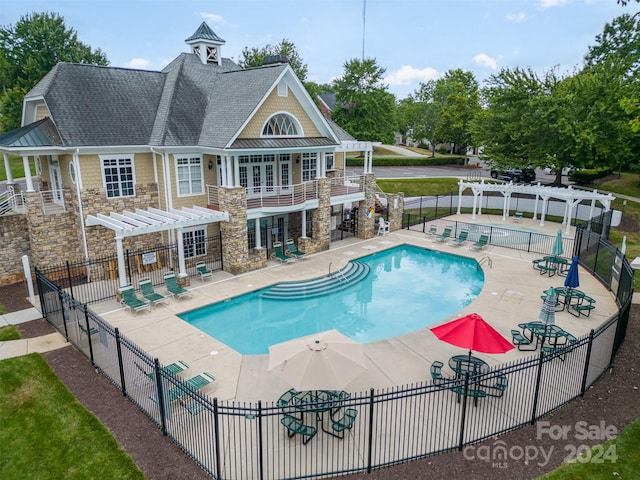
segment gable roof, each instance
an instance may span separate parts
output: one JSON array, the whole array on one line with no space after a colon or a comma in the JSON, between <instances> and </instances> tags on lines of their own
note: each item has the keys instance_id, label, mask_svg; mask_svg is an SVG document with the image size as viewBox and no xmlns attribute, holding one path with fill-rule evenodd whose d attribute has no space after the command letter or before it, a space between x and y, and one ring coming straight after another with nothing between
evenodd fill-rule
<instances>
[{"instance_id":1,"label":"gable roof","mask_svg":"<svg viewBox=\"0 0 640 480\"><path fill-rule=\"evenodd\" d=\"M275 64L244 70L229 59L223 59L221 64L203 64L195 54L182 53L160 72L64 63L57 64L25 97L25 104L44 101L57 125L63 146L70 147L94 146L198 146L214 148L229 148L242 128L256 111L281 78L286 78L300 99L310 105L307 109L317 123L326 121L309 100L306 93L288 64ZM337 137L332 129L325 123L320 129L328 139L324 143L335 144Z\"/></svg>"}]
</instances>

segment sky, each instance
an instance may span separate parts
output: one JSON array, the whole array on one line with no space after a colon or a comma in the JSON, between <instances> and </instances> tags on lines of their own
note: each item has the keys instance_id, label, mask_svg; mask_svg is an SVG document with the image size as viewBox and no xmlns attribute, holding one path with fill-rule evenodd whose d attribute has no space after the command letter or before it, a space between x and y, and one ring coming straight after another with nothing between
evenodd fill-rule
<instances>
[{"instance_id":1,"label":"sky","mask_svg":"<svg viewBox=\"0 0 640 480\"><path fill-rule=\"evenodd\" d=\"M293 43L308 69L308 80L318 83L329 83L343 73L345 62L354 59L373 58L385 71L384 78L390 92L400 100L415 92L422 82L439 78L449 70L458 68L472 72L480 84L504 68L530 68L539 74L555 68L559 74L570 74L582 66L584 56L607 24L624 13L634 14L639 8L635 1L625 8L613 0L259 0L202 1L198 0L0 0L0 25L7 27L16 23L21 17L34 12L56 12L64 18L66 26L75 30L80 41L105 53L111 66L160 70L181 53L190 51L184 40L193 34L204 20L225 43L221 50L222 56L237 61L244 49L279 44L284 38Z\"/></svg>"}]
</instances>

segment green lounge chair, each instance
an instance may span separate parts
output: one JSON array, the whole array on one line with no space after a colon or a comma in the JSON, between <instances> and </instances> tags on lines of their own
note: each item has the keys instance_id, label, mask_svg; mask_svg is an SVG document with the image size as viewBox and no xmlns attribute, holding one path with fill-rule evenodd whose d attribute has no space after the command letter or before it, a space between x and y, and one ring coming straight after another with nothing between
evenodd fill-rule
<instances>
[{"instance_id":1,"label":"green lounge chair","mask_svg":"<svg viewBox=\"0 0 640 480\"><path fill-rule=\"evenodd\" d=\"M190 367L186 362L179 360L161 368L162 372L171 374L176 375L184 371ZM135 361L135 366L147 377L152 380L155 378L155 369L147 372L143 366L136 362Z\"/></svg>"},{"instance_id":2,"label":"green lounge chair","mask_svg":"<svg viewBox=\"0 0 640 480\"><path fill-rule=\"evenodd\" d=\"M290 254L296 258L301 259L305 259L306 257L306 253L301 251L297 249L293 240L294 239L288 239L286 243L287 249L289 253Z\"/></svg>"},{"instance_id":3,"label":"green lounge chair","mask_svg":"<svg viewBox=\"0 0 640 480\"><path fill-rule=\"evenodd\" d=\"M431 236L435 236L437 233L437 226L435 225L431 225L428 231L425 232L425 234Z\"/></svg>"},{"instance_id":4,"label":"green lounge chair","mask_svg":"<svg viewBox=\"0 0 640 480\"><path fill-rule=\"evenodd\" d=\"M482 234L476 242L472 244L469 248L471 250L481 250L485 248L488 244L488 239L489 241L488 235L484 234Z\"/></svg>"},{"instance_id":5,"label":"green lounge chair","mask_svg":"<svg viewBox=\"0 0 640 480\"><path fill-rule=\"evenodd\" d=\"M331 426L331 430L323 429L324 432L329 434L335 437L342 439L344 438L344 431L352 428L358 413L358 411L354 408L346 408L344 414L338 419L332 421Z\"/></svg>"},{"instance_id":6,"label":"green lounge chair","mask_svg":"<svg viewBox=\"0 0 640 480\"><path fill-rule=\"evenodd\" d=\"M138 298L132 286L128 285L120 289L122 296L122 304L130 309L131 313L135 314L141 310L150 310L150 304Z\"/></svg>"},{"instance_id":7,"label":"green lounge chair","mask_svg":"<svg viewBox=\"0 0 640 480\"><path fill-rule=\"evenodd\" d=\"M181 298L185 296L192 296L192 293L188 290L178 285L177 280L174 273L164 275L165 286L168 293L174 296L174 298Z\"/></svg>"},{"instance_id":8,"label":"green lounge chair","mask_svg":"<svg viewBox=\"0 0 640 480\"><path fill-rule=\"evenodd\" d=\"M515 212L513 217L512 221L516 223L520 223L523 217L523 213L521 212Z\"/></svg>"},{"instance_id":9,"label":"green lounge chair","mask_svg":"<svg viewBox=\"0 0 640 480\"><path fill-rule=\"evenodd\" d=\"M213 277L213 272L207 268L205 262L198 262L196 265L196 270L199 275L202 282L203 282L207 279L212 279Z\"/></svg>"},{"instance_id":10,"label":"green lounge chair","mask_svg":"<svg viewBox=\"0 0 640 480\"><path fill-rule=\"evenodd\" d=\"M296 434L303 436L303 444L305 445L315 436L317 432L317 428L309 425L304 424L302 421L290 415L285 415L280 419L280 423L287 429L287 433L289 438L293 437Z\"/></svg>"},{"instance_id":11,"label":"green lounge chair","mask_svg":"<svg viewBox=\"0 0 640 480\"><path fill-rule=\"evenodd\" d=\"M180 399L189 393L189 389L196 391L216 381L215 380L215 376L205 372L204 373L197 375L186 380L185 385L177 385L169 389L167 393L168 397L171 402Z\"/></svg>"},{"instance_id":12,"label":"green lounge chair","mask_svg":"<svg viewBox=\"0 0 640 480\"><path fill-rule=\"evenodd\" d=\"M295 260L293 256L286 255L283 250L283 247L281 242L274 242L273 246L276 258L282 263L287 263L291 262Z\"/></svg>"},{"instance_id":13,"label":"green lounge chair","mask_svg":"<svg viewBox=\"0 0 640 480\"><path fill-rule=\"evenodd\" d=\"M444 242L450 238L452 231L452 227L448 226L444 228L443 233L435 237L435 241L440 243Z\"/></svg>"},{"instance_id":14,"label":"green lounge chair","mask_svg":"<svg viewBox=\"0 0 640 480\"><path fill-rule=\"evenodd\" d=\"M457 238L451 240L450 243L453 246L460 246L468 240L469 231L465 230L462 230Z\"/></svg>"},{"instance_id":15,"label":"green lounge chair","mask_svg":"<svg viewBox=\"0 0 640 480\"><path fill-rule=\"evenodd\" d=\"M151 303L149 304L156 305L162 303L168 303L168 297L159 293L155 292L153 285L150 279L140 279L138 283L143 297L146 300Z\"/></svg>"}]
</instances>

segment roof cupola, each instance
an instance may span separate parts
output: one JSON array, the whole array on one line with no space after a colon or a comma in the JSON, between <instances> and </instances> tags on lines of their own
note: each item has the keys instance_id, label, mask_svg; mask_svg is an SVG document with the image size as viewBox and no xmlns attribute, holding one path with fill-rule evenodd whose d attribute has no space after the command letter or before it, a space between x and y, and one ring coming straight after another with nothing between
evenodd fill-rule
<instances>
[{"instance_id":1,"label":"roof cupola","mask_svg":"<svg viewBox=\"0 0 640 480\"><path fill-rule=\"evenodd\" d=\"M214 63L219 65L222 63L221 50L221 46L225 44L225 41L215 34L215 33L204 21L199 27L194 34L185 40L186 43L191 46L192 53L198 56L204 65Z\"/></svg>"}]
</instances>

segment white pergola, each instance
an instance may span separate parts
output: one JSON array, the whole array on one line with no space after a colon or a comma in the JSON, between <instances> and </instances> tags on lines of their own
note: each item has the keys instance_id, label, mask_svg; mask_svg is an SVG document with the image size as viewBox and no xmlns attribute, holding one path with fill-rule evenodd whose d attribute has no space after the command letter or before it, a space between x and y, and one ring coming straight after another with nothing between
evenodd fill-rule
<instances>
[{"instance_id":1,"label":"white pergola","mask_svg":"<svg viewBox=\"0 0 640 480\"><path fill-rule=\"evenodd\" d=\"M171 208L167 211L154 208L149 208L145 210L137 209L133 212L127 211L120 213L113 212L108 215L100 214L87 216L86 226L102 226L114 231L117 247L117 256L120 288L127 285L123 246L122 241L127 237L176 229L177 234L179 267L179 276L187 276L184 257L182 229L199 225L229 220L228 213L209 209L197 206L189 207L184 207L180 210Z\"/></svg>"},{"instance_id":2,"label":"white pergola","mask_svg":"<svg viewBox=\"0 0 640 480\"><path fill-rule=\"evenodd\" d=\"M570 233L571 220L574 208L582 201L587 200L591 202L590 218L593 217L593 211L595 207L596 201L600 202L606 211L611 210L611 203L615 198L610 193L606 194L599 193L595 190L591 191L575 189L570 186L566 188L545 186L538 183L534 185L507 183L485 183L484 179L479 182L466 182L461 179L459 183L459 190L457 214L459 215L461 211L462 194L467 188L471 188L474 195L472 213L472 219L481 214L481 203L484 192L499 192L504 196L503 211L503 221L509 216L511 197L513 193L521 193L535 196L533 220L537 219L539 203L542 199L542 207L540 211L540 226L544 226L545 213L549 199L553 198L565 201L565 209L562 224L566 226L566 234Z\"/></svg>"}]
</instances>

